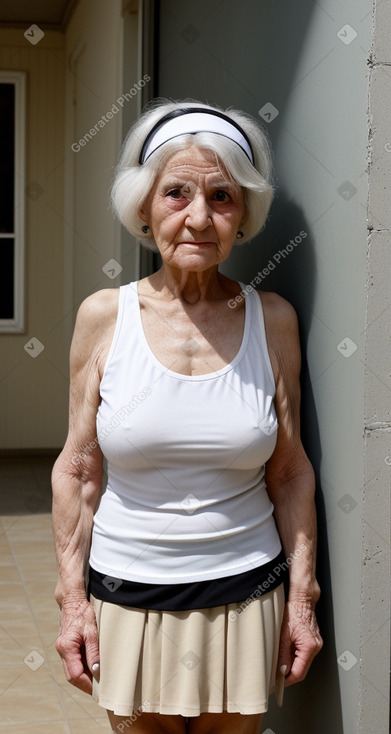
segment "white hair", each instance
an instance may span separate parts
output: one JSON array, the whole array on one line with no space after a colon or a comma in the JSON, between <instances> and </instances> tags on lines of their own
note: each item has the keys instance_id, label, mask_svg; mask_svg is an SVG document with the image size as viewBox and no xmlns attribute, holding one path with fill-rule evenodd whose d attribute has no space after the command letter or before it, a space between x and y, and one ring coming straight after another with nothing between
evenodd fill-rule
<instances>
[{"instance_id":1,"label":"white hair","mask_svg":"<svg viewBox=\"0 0 391 734\"><path fill-rule=\"evenodd\" d=\"M205 107L210 109L211 106L195 101L168 101L164 99L158 99L148 106L139 119L131 128L124 142L119 162L116 171L111 193L113 209L124 226L148 248L157 251L158 249L151 236L144 234L141 227L146 223L139 217L140 209L169 158L175 153L194 145L204 150L214 153L217 164L224 167L233 180L242 187L245 201L245 219L241 227L244 237L234 244L243 244L253 238L264 227L273 197L271 150L268 137L263 127L251 117L242 111L229 108L225 110L213 105L213 108L229 117L241 127L249 139L254 157L254 166L240 146L229 138L219 134L210 132L202 132L180 135L166 142L158 149L140 166L139 161L140 152L146 137L158 121L167 114L182 107Z\"/></svg>"}]
</instances>

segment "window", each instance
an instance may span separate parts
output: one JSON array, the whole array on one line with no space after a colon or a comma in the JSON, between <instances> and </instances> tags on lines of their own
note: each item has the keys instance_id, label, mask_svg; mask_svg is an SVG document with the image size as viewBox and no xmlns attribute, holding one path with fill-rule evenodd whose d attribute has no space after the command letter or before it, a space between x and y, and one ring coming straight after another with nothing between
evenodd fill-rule
<instances>
[{"instance_id":1,"label":"window","mask_svg":"<svg viewBox=\"0 0 391 734\"><path fill-rule=\"evenodd\" d=\"M25 72L16 72L0 71L0 239L0 332L21 333L24 327L24 208L25 151Z\"/></svg>"}]
</instances>

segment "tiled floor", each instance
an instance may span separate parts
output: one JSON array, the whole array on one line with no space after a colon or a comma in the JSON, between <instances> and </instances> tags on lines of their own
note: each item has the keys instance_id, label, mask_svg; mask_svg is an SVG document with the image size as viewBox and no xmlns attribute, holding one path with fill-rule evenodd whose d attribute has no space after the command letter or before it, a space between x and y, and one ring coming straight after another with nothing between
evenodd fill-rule
<instances>
[{"instance_id":1,"label":"tiled floor","mask_svg":"<svg viewBox=\"0 0 391 734\"><path fill-rule=\"evenodd\" d=\"M0 680L0 734L88 734L98 732L107 733L111 731L105 711L93 702L91 698L66 682L61 661L54 647L58 627L59 613L53 596L56 576L50 513L51 500L50 485L50 473L54 458L0 460L0 651L1 657Z\"/></svg>"}]
</instances>

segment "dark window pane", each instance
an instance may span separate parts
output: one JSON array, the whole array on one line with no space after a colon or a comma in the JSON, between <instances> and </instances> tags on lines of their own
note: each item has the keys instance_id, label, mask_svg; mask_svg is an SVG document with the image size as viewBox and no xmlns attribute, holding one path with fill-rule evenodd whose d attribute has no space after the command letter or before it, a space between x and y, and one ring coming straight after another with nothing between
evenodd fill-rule
<instances>
[{"instance_id":1,"label":"dark window pane","mask_svg":"<svg viewBox=\"0 0 391 734\"><path fill-rule=\"evenodd\" d=\"M14 318L14 266L15 268L14 250L15 242L13 238L0 238L0 319L10 319Z\"/></svg>"},{"instance_id":2,"label":"dark window pane","mask_svg":"<svg viewBox=\"0 0 391 734\"><path fill-rule=\"evenodd\" d=\"M14 148L15 144L14 137L15 115L15 88L13 84L0 84L0 233L10 233L14 231Z\"/></svg>"}]
</instances>

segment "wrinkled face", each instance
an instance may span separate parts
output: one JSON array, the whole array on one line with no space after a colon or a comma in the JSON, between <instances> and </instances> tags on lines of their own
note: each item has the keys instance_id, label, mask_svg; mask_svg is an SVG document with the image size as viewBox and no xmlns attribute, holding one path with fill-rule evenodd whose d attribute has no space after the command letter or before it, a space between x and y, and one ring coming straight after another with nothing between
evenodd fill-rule
<instances>
[{"instance_id":1,"label":"wrinkled face","mask_svg":"<svg viewBox=\"0 0 391 734\"><path fill-rule=\"evenodd\" d=\"M157 178L151 191L139 212L142 219L148 224L161 255L163 262L182 270L195 271L203 271L226 260L230 253L245 213L245 205L243 192L240 186L232 181L222 165L218 166L212 154L195 146L191 146L172 155L163 170Z\"/></svg>"}]
</instances>

